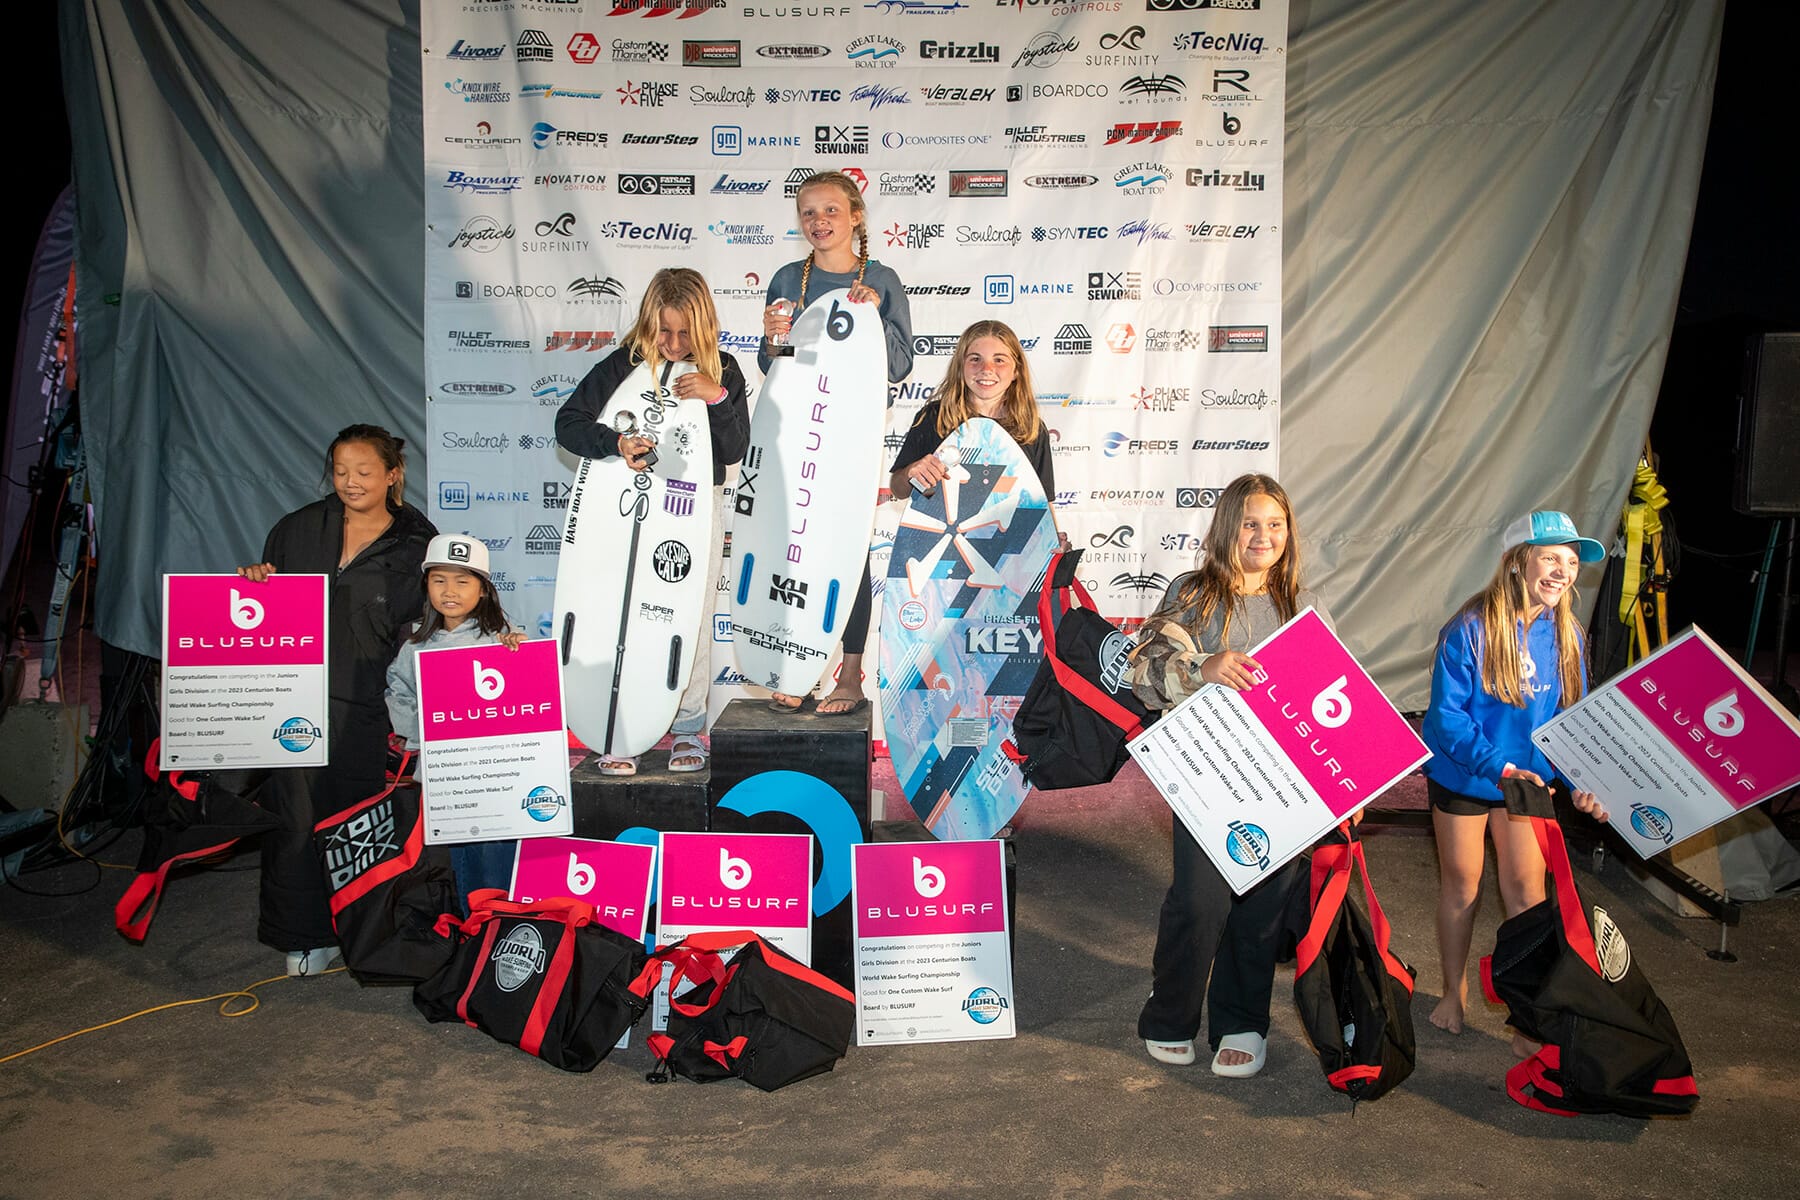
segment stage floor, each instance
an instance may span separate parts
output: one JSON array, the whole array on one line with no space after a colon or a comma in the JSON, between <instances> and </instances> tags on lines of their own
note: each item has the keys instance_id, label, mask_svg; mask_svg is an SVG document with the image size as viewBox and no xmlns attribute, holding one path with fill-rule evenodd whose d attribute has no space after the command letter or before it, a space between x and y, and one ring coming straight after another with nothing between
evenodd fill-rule
<instances>
[{"instance_id":1,"label":"stage floor","mask_svg":"<svg viewBox=\"0 0 1800 1200\"><path fill-rule=\"evenodd\" d=\"M1738 963L1710 961L1717 926L1672 918L1612 862L1598 878L1577 862L1584 897L1609 909L1681 1025L1703 1097L1693 1118L1653 1122L1538 1115L1508 1101L1500 1080L1510 1060L1500 1011L1479 1007L1466 1034L1450 1038L1424 1022L1438 993L1432 923L1436 868L1429 836L1398 829L1373 834L1367 850L1401 955L1419 969L1420 1068L1398 1092L1356 1109L1327 1089L1290 1003L1291 967L1278 976L1269 1068L1249 1082L1152 1063L1133 1034L1168 864L1169 812L1136 785L1033 797L1018 832L1017 1040L853 1050L835 1072L768 1096L743 1085L647 1084L642 1034L589 1075L566 1075L461 1026L425 1024L404 990L360 989L346 974L266 985L253 1015L224 1020L211 1003L155 1013L0 1065L0 1197L183 1196L857 1196L1513 1195L1792 1196L1795 1186L1800 1010L1792 952L1800 940L1800 905L1784 900L1751 906L1731 939ZM78 865L27 878L42 897L7 888L0 902L0 1055L155 1005L226 991L279 973L281 958L254 942L255 858L242 855L232 866L176 879L145 946L132 946L112 933L110 908L129 875ZM1490 876L1475 940L1488 945L1500 916ZM111 856L130 863L129 841Z\"/></svg>"}]
</instances>

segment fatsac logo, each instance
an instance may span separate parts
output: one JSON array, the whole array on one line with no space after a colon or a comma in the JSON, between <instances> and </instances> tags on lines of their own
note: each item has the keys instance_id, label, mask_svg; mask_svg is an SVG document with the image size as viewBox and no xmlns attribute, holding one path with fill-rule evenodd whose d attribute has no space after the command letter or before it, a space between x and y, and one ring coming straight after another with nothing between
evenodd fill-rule
<instances>
[{"instance_id":1,"label":"fatsac logo","mask_svg":"<svg viewBox=\"0 0 1800 1200\"><path fill-rule=\"evenodd\" d=\"M542 120L532 125L532 141L535 148L539 151L572 147L601 147L607 144L608 134L602 131L563 129Z\"/></svg>"},{"instance_id":2,"label":"fatsac logo","mask_svg":"<svg viewBox=\"0 0 1800 1200\"><path fill-rule=\"evenodd\" d=\"M1234 11L1258 11L1261 7L1261 0L1145 0L1146 11L1155 12L1170 12L1207 10Z\"/></svg>"},{"instance_id":3,"label":"fatsac logo","mask_svg":"<svg viewBox=\"0 0 1800 1200\"><path fill-rule=\"evenodd\" d=\"M516 175L486 175L453 169L448 172L443 188L468 194L485 195L504 195L520 189L522 178Z\"/></svg>"},{"instance_id":4,"label":"fatsac logo","mask_svg":"<svg viewBox=\"0 0 1800 1200\"><path fill-rule=\"evenodd\" d=\"M983 986L973 990L963 1002L962 1009L972 1020L979 1024L990 1024L996 1021L1008 1007L1007 1000L991 987Z\"/></svg>"},{"instance_id":5,"label":"fatsac logo","mask_svg":"<svg viewBox=\"0 0 1800 1200\"><path fill-rule=\"evenodd\" d=\"M323 737L323 732L318 726L305 718L296 716L286 719L276 730L272 737L284 750L295 753L303 752L309 749Z\"/></svg>"},{"instance_id":6,"label":"fatsac logo","mask_svg":"<svg viewBox=\"0 0 1800 1200\"><path fill-rule=\"evenodd\" d=\"M1154 144L1181 135L1183 122L1177 120L1168 121L1115 123L1106 135L1105 145L1126 144L1133 145L1146 142Z\"/></svg>"},{"instance_id":7,"label":"fatsac logo","mask_svg":"<svg viewBox=\"0 0 1800 1200\"><path fill-rule=\"evenodd\" d=\"M1164 190L1170 177L1166 165L1155 161L1145 161L1131 164L1114 173L1114 185L1120 195L1137 196L1158 194Z\"/></svg>"},{"instance_id":8,"label":"fatsac logo","mask_svg":"<svg viewBox=\"0 0 1800 1200\"><path fill-rule=\"evenodd\" d=\"M846 46L845 54L853 66L859 68L895 68L904 50L903 42L885 35L871 34L855 39Z\"/></svg>"},{"instance_id":9,"label":"fatsac logo","mask_svg":"<svg viewBox=\"0 0 1800 1200\"><path fill-rule=\"evenodd\" d=\"M1631 804L1630 823L1634 831L1641 837L1667 845L1674 843L1674 823L1667 812L1657 807L1640 802Z\"/></svg>"},{"instance_id":10,"label":"fatsac logo","mask_svg":"<svg viewBox=\"0 0 1800 1200\"><path fill-rule=\"evenodd\" d=\"M690 174L622 173L618 176L617 187L620 194L643 195L672 195L691 196L695 194L695 176Z\"/></svg>"},{"instance_id":11,"label":"fatsac logo","mask_svg":"<svg viewBox=\"0 0 1800 1200\"><path fill-rule=\"evenodd\" d=\"M1266 870L1270 864L1270 842L1265 830L1256 824L1240 821L1231 821L1225 844L1227 853L1233 861L1243 866Z\"/></svg>"},{"instance_id":12,"label":"fatsac logo","mask_svg":"<svg viewBox=\"0 0 1800 1200\"><path fill-rule=\"evenodd\" d=\"M1175 508L1180 509L1196 510L1215 508L1222 490L1218 488L1180 487L1175 490Z\"/></svg>"},{"instance_id":13,"label":"fatsac logo","mask_svg":"<svg viewBox=\"0 0 1800 1200\"><path fill-rule=\"evenodd\" d=\"M533 924L527 921L520 921L497 942L489 956L495 984L501 991L509 993L516 991L544 970L547 959L541 936Z\"/></svg>"},{"instance_id":14,"label":"fatsac logo","mask_svg":"<svg viewBox=\"0 0 1800 1200\"><path fill-rule=\"evenodd\" d=\"M445 82L444 87L453 95L460 96L465 103L511 103L512 95L501 82L473 82L459 78Z\"/></svg>"},{"instance_id":15,"label":"fatsac logo","mask_svg":"<svg viewBox=\"0 0 1800 1200\"><path fill-rule=\"evenodd\" d=\"M954 353L960 335L948 334L925 333L914 335L913 340L914 353L916 357L947 357Z\"/></svg>"}]
</instances>

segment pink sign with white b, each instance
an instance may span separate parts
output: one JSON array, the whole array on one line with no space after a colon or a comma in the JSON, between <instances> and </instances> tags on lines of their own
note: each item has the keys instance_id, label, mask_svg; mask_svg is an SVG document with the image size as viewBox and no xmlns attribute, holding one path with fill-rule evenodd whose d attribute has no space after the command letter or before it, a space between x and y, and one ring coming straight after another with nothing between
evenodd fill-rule
<instances>
[{"instance_id":1,"label":"pink sign with white b","mask_svg":"<svg viewBox=\"0 0 1800 1200\"><path fill-rule=\"evenodd\" d=\"M852 901L854 916L859 1045L1010 1038L1016 1034L1003 843L986 840L859 844L852 847Z\"/></svg>"},{"instance_id":2,"label":"pink sign with white b","mask_svg":"<svg viewBox=\"0 0 1800 1200\"><path fill-rule=\"evenodd\" d=\"M422 650L417 657L423 796L428 844L566 835L572 831L567 741L564 727L560 661L554 640L522 642L515 652L495 644Z\"/></svg>"},{"instance_id":3,"label":"pink sign with white b","mask_svg":"<svg viewBox=\"0 0 1800 1200\"><path fill-rule=\"evenodd\" d=\"M648 925L648 909L656 851L649 845L569 837L546 837L519 842L509 898L520 903L534 903L548 898L570 897L593 905L596 922L642 944Z\"/></svg>"},{"instance_id":4,"label":"pink sign with white b","mask_svg":"<svg viewBox=\"0 0 1800 1200\"><path fill-rule=\"evenodd\" d=\"M1242 894L1424 762L1429 754L1421 740L1314 609L1305 609L1250 652L1260 670L1252 687L1242 693L1220 685L1206 685L1128 745L1131 753L1235 891Z\"/></svg>"},{"instance_id":5,"label":"pink sign with white b","mask_svg":"<svg viewBox=\"0 0 1800 1200\"><path fill-rule=\"evenodd\" d=\"M1698 628L1690 629L1534 731L1534 739L1569 782L1600 797L1608 810L1610 823L1646 858L1800 782L1800 723Z\"/></svg>"},{"instance_id":6,"label":"pink sign with white b","mask_svg":"<svg viewBox=\"0 0 1800 1200\"><path fill-rule=\"evenodd\" d=\"M327 644L327 578L322 575L276 575L259 584L234 575L165 575L164 582L162 769L318 766L328 763Z\"/></svg>"}]
</instances>

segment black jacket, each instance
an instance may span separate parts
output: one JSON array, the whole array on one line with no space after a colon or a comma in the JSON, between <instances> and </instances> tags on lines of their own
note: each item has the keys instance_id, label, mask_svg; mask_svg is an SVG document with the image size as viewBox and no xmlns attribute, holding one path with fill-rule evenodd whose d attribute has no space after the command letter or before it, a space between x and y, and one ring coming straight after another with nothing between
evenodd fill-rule
<instances>
[{"instance_id":1,"label":"black jacket","mask_svg":"<svg viewBox=\"0 0 1800 1200\"><path fill-rule=\"evenodd\" d=\"M332 699L381 707L384 703L386 670L396 654L403 632L422 615L424 599L420 568L428 545L437 530L423 514L409 505L389 509L394 520L387 530L340 571L344 508L335 493L282 517L266 537L262 559L284 574L324 574L331 578L328 618L329 653L328 670L329 692Z\"/></svg>"},{"instance_id":2,"label":"black jacket","mask_svg":"<svg viewBox=\"0 0 1800 1200\"><path fill-rule=\"evenodd\" d=\"M628 347L620 347L588 372L557 414L555 428L557 442L565 449L581 457L602 458L617 455L619 434L597 420L615 391L641 362ZM726 467L741 460L748 446L749 422L745 379L733 356L721 350L721 385L728 391L725 399L708 407L715 486L724 483Z\"/></svg>"}]
</instances>

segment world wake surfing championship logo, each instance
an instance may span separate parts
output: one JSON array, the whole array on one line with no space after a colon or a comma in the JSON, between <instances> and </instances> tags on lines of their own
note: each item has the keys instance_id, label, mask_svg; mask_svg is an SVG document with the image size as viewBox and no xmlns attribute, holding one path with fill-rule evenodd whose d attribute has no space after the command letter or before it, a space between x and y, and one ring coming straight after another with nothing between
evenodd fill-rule
<instances>
[{"instance_id":1,"label":"world wake surfing championship logo","mask_svg":"<svg viewBox=\"0 0 1800 1200\"><path fill-rule=\"evenodd\" d=\"M974 1021L981 1024L990 1024L997 1020L1009 1006L1005 998L991 987L982 986L974 989L962 1004L962 1010Z\"/></svg>"},{"instance_id":2,"label":"world wake surfing championship logo","mask_svg":"<svg viewBox=\"0 0 1800 1200\"><path fill-rule=\"evenodd\" d=\"M1667 845L1674 843L1674 824L1669 815L1660 808L1636 801L1631 807L1630 822L1632 827L1641 837Z\"/></svg>"},{"instance_id":3,"label":"world wake surfing championship logo","mask_svg":"<svg viewBox=\"0 0 1800 1200\"><path fill-rule=\"evenodd\" d=\"M295 716L285 720L272 736L287 751L298 753L308 750L323 736L322 729L304 717Z\"/></svg>"},{"instance_id":4,"label":"world wake surfing championship logo","mask_svg":"<svg viewBox=\"0 0 1800 1200\"><path fill-rule=\"evenodd\" d=\"M546 785L532 788L522 800L521 807L533 820L540 822L548 822L553 820L567 803L566 799L553 788Z\"/></svg>"},{"instance_id":5,"label":"world wake surfing championship logo","mask_svg":"<svg viewBox=\"0 0 1800 1200\"><path fill-rule=\"evenodd\" d=\"M1268 834L1260 827L1249 822L1231 821L1226 841L1226 850L1233 861L1241 865L1265 870L1270 866L1269 841Z\"/></svg>"}]
</instances>

